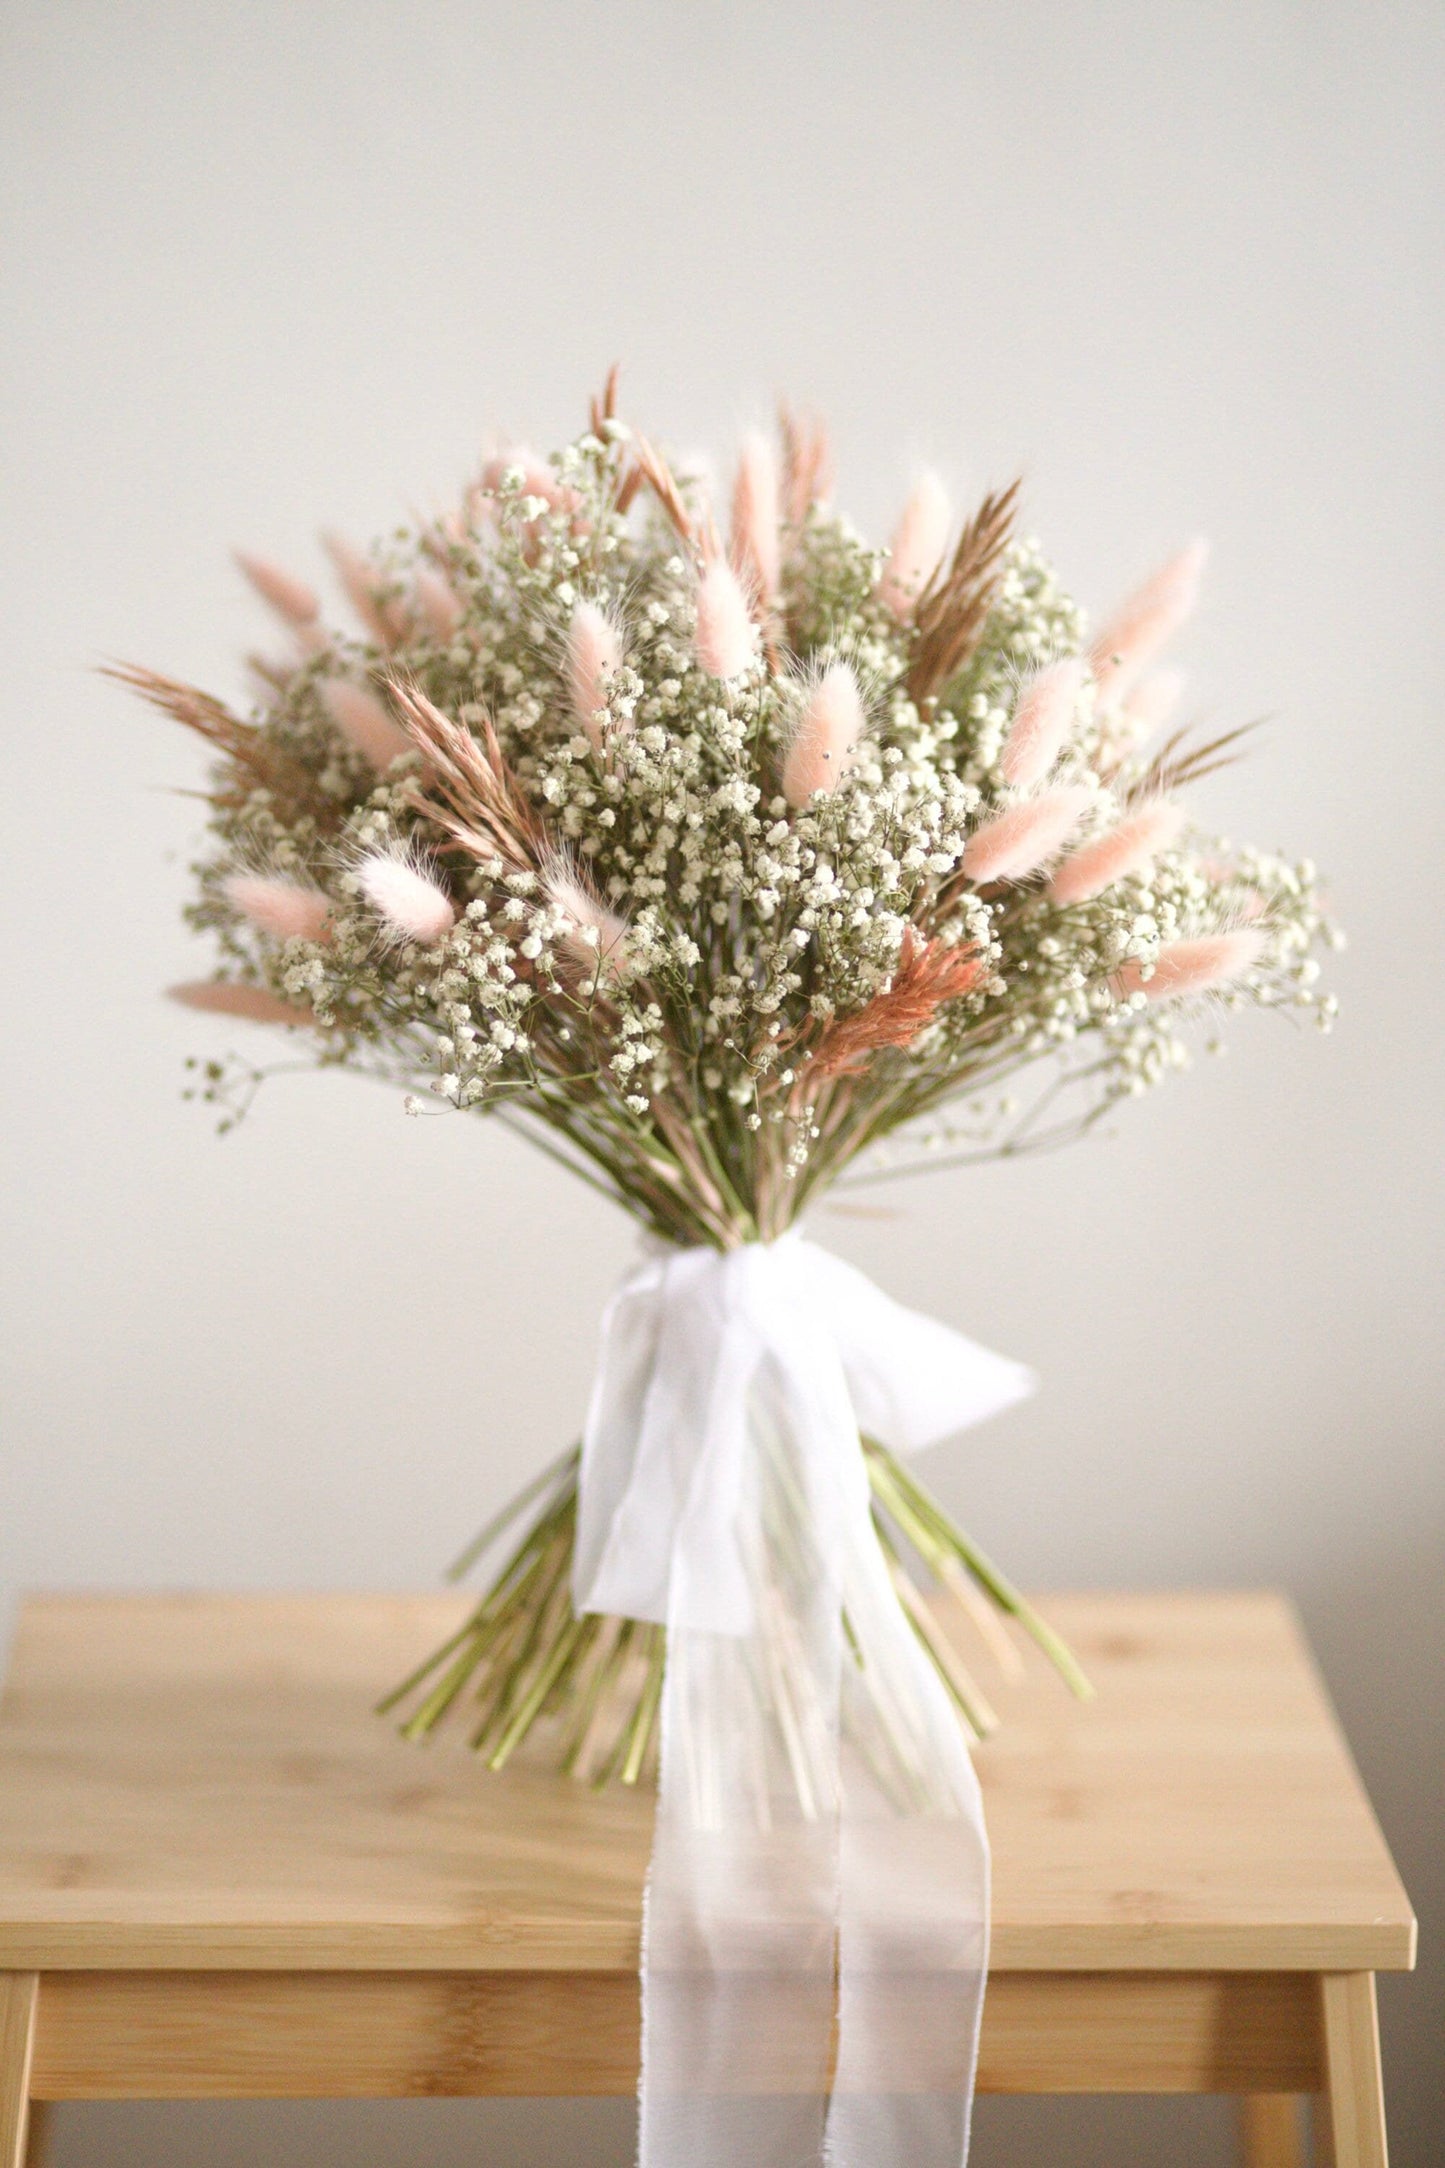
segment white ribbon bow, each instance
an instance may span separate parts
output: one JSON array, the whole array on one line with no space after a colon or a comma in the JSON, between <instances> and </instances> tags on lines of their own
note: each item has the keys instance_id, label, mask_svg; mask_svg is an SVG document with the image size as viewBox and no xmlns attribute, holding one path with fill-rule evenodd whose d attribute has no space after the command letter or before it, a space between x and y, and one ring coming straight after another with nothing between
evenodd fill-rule
<instances>
[{"instance_id":1,"label":"white ribbon bow","mask_svg":"<svg viewBox=\"0 0 1445 2168\"><path fill-rule=\"evenodd\" d=\"M644 1921L640 2168L837 2168L956 2168L966 2155L988 1936L988 1857L978 1785L953 1706L900 1606L873 1526L860 1428L899 1452L923 1447L1016 1401L1033 1388L1030 1373L891 1300L843 1261L792 1234L769 1246L669 1251L638 1266L609 1303L584 1441L573 1586L575 1608L663 1622L669 1638L661 1708L659 1798Z\"/></svg>"}]
</instances>

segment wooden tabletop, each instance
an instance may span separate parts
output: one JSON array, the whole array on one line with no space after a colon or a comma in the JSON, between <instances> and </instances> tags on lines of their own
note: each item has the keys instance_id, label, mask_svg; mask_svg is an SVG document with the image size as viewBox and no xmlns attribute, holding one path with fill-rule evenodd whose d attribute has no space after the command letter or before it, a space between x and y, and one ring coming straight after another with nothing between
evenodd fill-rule
<instances>
[{"instance_id":1,"label":"wooden tabletop","mask_svg":"<svg viewBox=\"0 0 1445 2168\"><path fill-rule=\"evenodd\" d=\"M411 1747L371 1713L371 1702L456 1622L465 1601L452 1596L38 1596L22 1606L0 1718L0 1969L634 1970L653 1798L613 1788L600 1796L539 1768L492 1775L453 1740ZM993 1691L1004 1728L978 1753L994 1855L994 1971L1363 1971L1409 1967L1415 1942L1410 1907L1288 1606L1273 1594L1057 1595L1045 1607L1095 1678L1098 1700L1076 1705L1042 1664Z\"/></svg>"}]
</instances>

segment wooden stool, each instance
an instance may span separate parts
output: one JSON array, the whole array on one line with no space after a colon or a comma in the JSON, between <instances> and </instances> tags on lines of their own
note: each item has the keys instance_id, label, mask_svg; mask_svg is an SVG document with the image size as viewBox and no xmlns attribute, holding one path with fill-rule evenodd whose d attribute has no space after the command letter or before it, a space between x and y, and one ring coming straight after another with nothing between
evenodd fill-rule
<instances>
[{"instance_id":1,"label":"wooden stool","mask_svg":"<svg viewBox=\"0 0 1445 2168\"><path fill-rule=\"evenodd\" d=\"M638 1922L653 1800L614 1788L598 1796L535 1767L492 1776L454 1743L414 1749L371 1714L371 1701L458 1619L457 1598L347 1597L46 1597L24 1604L0 1720L0 2168L26 2160L28 2104L77 2099L630 2094L636 2083ZM1005 1728L979 1755L994 1853L995 1921L978 2084L990 2092L1228 2092L1242 2096L1243 2151L1255 2168L1300 2161L1299 2096L1314 2095L1337 2168L1385 2168L1385 2138L1373 1973L1413 1964L1410 1907L1286 1603L1271 1594L1058 1596L1047 1607L1097 1682L1098 1702L1079 1707L1042 1668L997 1693Z\"/></svg>"}]
</instances>

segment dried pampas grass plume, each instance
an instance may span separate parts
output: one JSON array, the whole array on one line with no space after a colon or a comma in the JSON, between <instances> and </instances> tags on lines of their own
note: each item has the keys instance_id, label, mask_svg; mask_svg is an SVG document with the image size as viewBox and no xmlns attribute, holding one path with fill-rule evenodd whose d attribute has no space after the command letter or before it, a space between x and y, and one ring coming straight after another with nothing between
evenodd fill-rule
<instances>
[{"instance_id":1,"label":"dried pampas grass plume","mask_svg":"<svg viewBox=\"0 0 1445 2168\"><path fill-rule=\"evenodd\" d=\"M397 849L369 853L357 864L356 875L362 891L393 940L429 946L442 939L456 923L456 910L440 883L408 851Z\"/></svg>"},{"instance_id":2,"label":"dried pampas grass plume","mask_svg":"<svg viewBox=\"0 0 1445 2168\"><path fill-rule=\"evenodd\" d=\"M761 600L770 606L777 598L781 577L779 483L776 458L769 441L759 433L750 433L742 444L732 498L731 557L735 569L743 579L754 584Z\"/></svg>"},{"instance_id":3,"label":"dried pampas grass plume","mask_svg":"<svg viewBox=\"0 0 1445 2168\"><path fill-rule=\"evenodd\" d=\"M1022 686L1000 758L1000 769L1007 782L1017 788L1030 788L1043 781L1060 754L1072 727L1086 671L1080 658L1070 657L1043 668Z\"/></svg>"},{"instance_id":4,"label":"dried pampas grass plume","mask_svg":"<svg viewBox=\"0 0 1445 2168\"><path fill-rule=\"evenodd\" d=\"M1185 821L1182 807L1168 801L1158 800L1140 805L1098 837L1078 849L1061 863L1048 887L1051 900L1064 906L1089 901L1155 858L1176 840Z\"/></svg>"},{"instance_id":5,"label":"dried pampas grass plume","mask_svg":"<svg viewBox=\"0 0 1445 2168\"><path fill-rule=\"evenodd\" d=\"M575 607L567 636L567 683L575 718L597 752L602 750L606 717L608 681L615 676L621 661L621 639L616 626L597 604L585 600Z\"/></svg>"},{"instance_id":6,"label":"dried pampas grass plume","mask_svg":"<svg viewBox=\"0 0 1445 2168\"><path fill-rule=\"evenodd\" d=\"M277 939L297 938L315 942L323 938L332 909L330 898L315 886L281 875L238 872L227 877L221 885L229 902L251 922Z\"/></svg>"},{"instance_id":7,"label":"dried pampas grass plume","mask_svg":"<svg viewBox=\"0 0 1445 2168\"><path fill-rule=\"evenodd\" d=\"M1202 993L1239 979L1257 960L1264 946L1263 934L1246 928L1164 944L1148 977L1141 963L1129 962L1115 975L1113 984L1121 999L1142 991L1150 1000Z\"/></svg>"},{"instance_id":8,"label":"dried pampas grass plume","mask_svg":"<svg viewBox=\"0 0 1445 2168\"><path fill-rule=\"evenodd\" d=\"M857 679L850 665L842 661L831 664L809 694L784 764L782 780L783 794L793 808L803 808L818 792L831 793L851 768L856 745L865 728L866 716Z\"/></svg>"},{"instance_id":9,"label":"dried pampas grass plume","mask_svg":"<svg viewBox=\"0 0 1445 2168\"><path fill-rule=\"evenodd\" d=\"M981 826L968 841L962 857L963 871L977 886L996 881L1018 881L1036 873L1067 844L1092 801L1093 793L1085 786L1066 784L1017 802Z\"/></svg>"},{"instance_id":10,"label":"dried pampas grass plume","mask_svg":"<svg viewBox=\"0 0 1445 2168\"><path fill-rule=\"evenodd\" d=\"M319 690L329 717L350 745L378 772L384 772L394 760L411 750L411 741L376 694L348 679L324 679Z\"/></svg>"},{"instance_id":11,"label":"dried pampas grass plume","mask_svg":"<svg viewBox=\"0 0 1445 2168\"><path fill-rule=\"evenodd\" d=\"M191 1009L264 1024L281 1024L296 1027L309 1027L315 1024L314 1012L305 1004L291 1004L259 987L218 981L178 983L168 989L168 997Z\"/></svg>"},{"instance_id":12,"label":"dried pampas grass plume","mask_svg":"<svg viewBox=\"0 0 1445 2168\"><path fill-rule=\"evenodd\" d=\"M939 567L947 544L952 515L948 497L938 476L928 469L919 478L905 504L891 539L888 556L878 583L878 595L902 623L912 618L916 601Z\"/></svg>"},{"instance_id":13,"label":"dried pampas grass plume","mask_svg":"<svg viewBox=\"0 0 1445 2168\"><path fill-rule=\"evenodd\" d=\"M723 681L733 680L749 670L757 656L760 638L740 582L727 560L718 554L703 566L697 586L695 649L699 665L705 673Z\"/></svg>"},{"instance_id":14,"label":"dried pampas grass plume","mask_svg":"<svg viewBox=\"0 0 1445 2168\"><path fill-rule=\"evenodd\" d=\"M1128 693L1195 608L1208 552L1208 543L1198 538L1175 556L1129 597L1101 629L1090 650L1090 659L1101 693L1113 702Z\"/></svg>"}]
</instances>

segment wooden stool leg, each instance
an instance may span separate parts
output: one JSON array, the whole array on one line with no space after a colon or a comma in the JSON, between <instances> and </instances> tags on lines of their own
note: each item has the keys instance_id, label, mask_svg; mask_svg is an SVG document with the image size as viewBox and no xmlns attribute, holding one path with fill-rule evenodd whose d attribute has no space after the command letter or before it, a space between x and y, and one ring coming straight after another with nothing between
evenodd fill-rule
<instances>
[{"instance_id":1,"label":"wooden stool leg","mask_svg":"<svg viewBox=\"0 0 1445 2168\"><path fill-rule=\"evenodd\" d=\"M29 2115L29 2087L39 1982L35 1973L0 1973L0 2168L25 2168Z\"/></svg>"},{"instance_id":2,"label":"wooden stool leg","mask_svg":"<svg viewBox=\"0 0 1445 2168\"><path fill-rule=\"evenodd\" d=\"M1370 1973L1323 1975L1321 1985L1325 2086L1319 2101L1318 2133L1325 2168L1387 2168L1386 2131L1374 1975Z\"/></svg>"},{"instance_id":3,"label":"wooden stool leg","mask_svg":"<svg viewBox=\"0 0 1445 2168\"><path fill-rule=\"evenodd\" d=\"M1240 2095L1239 2104L1240 2151L1245 2168L1304 2168L1303 2132L1299 2097L1292 2094Z\"/></svg>"},{"instance_id":4,"label":"wooden stool leg","mask_svg":"<svg viewBox=\"0 0 1445 2168\"><path fill-rule=\"evenodd\" d=\"M54 2104L48 2101L31 2100L29 2114L29 2132L25 2158L25 2168L49 2168L53 2128Z\"/></svg>"}]
</instances>

